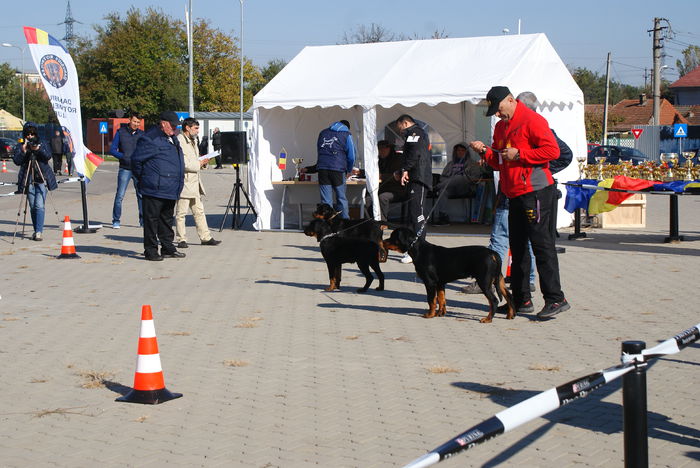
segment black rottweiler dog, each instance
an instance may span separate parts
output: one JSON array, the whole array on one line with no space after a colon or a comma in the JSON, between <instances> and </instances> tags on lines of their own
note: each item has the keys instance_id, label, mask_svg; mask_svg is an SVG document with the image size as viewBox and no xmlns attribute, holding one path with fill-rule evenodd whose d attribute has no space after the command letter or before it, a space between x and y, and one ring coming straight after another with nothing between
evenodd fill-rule
<instances>
[{"instance_id":1,"label":"black rottweiler dog","mask_svg":"<svg viewBox=\"0 0 700 468\"><path fill-rule=\"evenodd\" d=\"M316 237L320 245L322 255L327 265L330 284L325 290L332 291L340 288L342 268L342 263L356 263L366 279L364 286L356 291L362 293L367 291L374 278L371 272L370 267L375 271L379 280L379 286L375 289L379 291L384 290L384 275L379 266L379 247L376 243L366 239L342 237L334 233L328 223L321 219L314 219L304 230L305 235Z\"/></svg>"},{"instance_id":2,"label":"black rottweiler dog","mask_svg":"<svg viewBox=\"0 0 700 468\"><path fill-rule=\"evenodd\" d=\"M340 237L350 237L367 239L376 243L379 247L379 261L383 263L387 260L387 252L382 243L383 237L383 231L387 226L387 222L379 222L369 219L356 220L344 219L328 204L322 203L317 205L316 209L312 214L313 218L322 219L328 222L333 232L337 233Z\"/></svg>"},{"instance_id":3,"label":"black rottweiler dog","mask_svg":"<svg viewBox=\"0 0 700 468\"><path fill-rule=\"evenodd\" d=\"M384 247L403 253L408 252L412 259L417 274L425 284L429 310L423 317L428 318L446 315L445 284L456 280L469 277L475 278L488 300L490 309L488 316L480 320L481 323L490 323L497 308L499 299L505 298L508 308L507 319L512 319L516 316L510 292L506 288L504 278L501 272L501 260L498 254L492 250L481 246L469 246L450 248L433 245L422 239L417 239L415 233L407 228L400 228L393 231L390 237L384 241ZM498 294L498 300L493 291L494 286Z\"/></svg>"}]
</instances>

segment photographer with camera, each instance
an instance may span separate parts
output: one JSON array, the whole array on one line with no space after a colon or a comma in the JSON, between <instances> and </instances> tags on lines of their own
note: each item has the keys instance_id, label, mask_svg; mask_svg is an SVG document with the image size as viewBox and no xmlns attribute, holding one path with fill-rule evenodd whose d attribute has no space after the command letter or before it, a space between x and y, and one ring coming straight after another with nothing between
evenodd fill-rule
<instances>
[{"instance_id":1,"label":"photographer with camera","mask_svg":"<svg viewBox=\"0 0 700 468\"><path fill-rule=\"evenodd\" d=\"M24 124L22 133L23 139L15 148L13 159L14 163L20 167L18 175L18 193L26 195L30 210L34 232L32 239L41 242L45 215L45 202L47 190L55 190L58 186L53 172L49 164L51 160L51 154L46 146L41 143L36 125L30 121Z\"/></svg>"}]
</instances>

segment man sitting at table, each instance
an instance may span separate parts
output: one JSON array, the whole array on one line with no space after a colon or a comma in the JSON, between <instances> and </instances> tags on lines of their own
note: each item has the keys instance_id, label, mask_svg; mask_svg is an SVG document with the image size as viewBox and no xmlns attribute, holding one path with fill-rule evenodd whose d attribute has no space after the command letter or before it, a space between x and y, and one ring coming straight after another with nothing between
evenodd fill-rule
<instances>
[{"instance_id":1,"label":"man sitting at table","mask_svg":"<svg viewBox=\"0 0 700 468\"><path fill-rule=\"evenodd\" d=\"M449 219L446 213L447 200L453 198L471 198L475 196L478 180L483 177L484 168L479 164L480 158L476 154L472 157L469 152L465 143L458 143L453 148L452 160L446 165L440 177L440 181L435 188L436 196L444 193L439 199L436 207L437 219L431 224L438 225L445 225L449 223Z\"/></svg>"},{"instance_id":2,"label":"man sitting at table","mask_svg":"<svg viewBox=\"0 0 700 468\"><path fill-rule=\"evenodd\" d=\"M408 194L406 186L401 186L400 177L396 177L394 173L399 173L404 166L404 160L403 156L395 151L394 145L386 140L382 140L377 143L378 149L378 163L380 178L378 193L381 220L386 221L390 203L395 202L400 202L406 200ZM373 198L371 193L367 193L365 198L366 212L368 217L373 218L372 206Z\"/></svg>"},{"instance_id":3,"label":"man sitting at table","mask_svg":"<svg viewBox=\"0 0 700 468\"><path fill-rule=\"evenodd\" d=\"M317 144L317 152L318 156L316 165L300 169L300 173L307 173L318 172L318 180L321 202L333 206L336 211L340 212L343 219L349 219L348 202L346 196L346 176L351 173L355 159L355 151L352 136L349 130L349 121L342 120L333 124L319 133ZM332 203L332 193L335 194L336 203Z\"/></svg>"}]
</instances>

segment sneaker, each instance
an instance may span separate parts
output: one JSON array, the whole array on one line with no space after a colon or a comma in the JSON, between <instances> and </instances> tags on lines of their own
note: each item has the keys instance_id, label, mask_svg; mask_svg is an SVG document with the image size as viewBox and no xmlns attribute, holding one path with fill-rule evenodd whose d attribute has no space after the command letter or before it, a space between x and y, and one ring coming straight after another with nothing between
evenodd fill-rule
<instances>
[{"instance_id":1,"label":"sneaker","mask_svg":"<svg viewBox=\"0 0 700 468\"><path fill-rule=\"evenodd\" d=\"M460 289L460 292L467 294L483 294L483 291L479 285L475 282L473 282L464 287Z\"/></svg>"},{"instance_id":2,"label":"sneaker","mask_svg":"<svg viewBox=\"0 0 700 468\"><path fill-rule=\"evenodd\" d=\"M42 241L42 233L40 232L35 232L33 236L32 237L33 240L38 241Z\"/></svg>"},{"instance_id":3,"label":"sneaker","mask_svg":"<svg viewBox=\"0 0 700 468\"><path fill-rule=\"evenodd\" d=\"M569 310L570 306L565 298L563 301L556 303L550 303L545 305L542 309L537 315L538 319L544 320L549 319L562 312Z\"/></svg>"},{"instance_id":4,"label":"sneaker","mask_svg":"<svg viewBox=\"0 0 700 468\"><path fill-rule=\"evenodd\" d=\"M188 248L188 245L186 241L181 241L177 244L177 248Z\"/></svg>"},{"instance_id":5,"label":"sneaker","mask_svg":"<svg viewBox=\"0 0 700 468\"><path fill-rule=\"evenodd\" d=\"M120 222L113 222L112 227L114 229L120 229Z\"/></svg>"},{"instance_id":6,"label":"sneaker","mask_svg":"<svg viewBox=\"0 0 700 468\"><path fill-rule=\"evenodd\" d=\"M534 306L531 300L528 300L523 303L520 306L516 307L516 313L519 314L530 313L534 312ZM497 312L507 314L508 310L507 304L504 304L498 307Z\"/></svg>"},{"instance_id":7,"label":"sneaker","mask_svg":"<svg viewBox=\"0 0 700 468\"><path fill-rule=\"evenodd\" d=\"M182 258L186 257L186 254L181 252L175 251L172 252L163 252L162 251L161 256L165 258Z\"/></svg>"},{"instance_id":8,"label":"sneaker","mask_svg":"<svg viewBox=\"0 0 700 468\"><path fill-rule=\"evenodd\" d=\"M217 240L213 239L215 238L210 238L209 240L200 242L202 245L211 246L215 246L221 243L221 241Z\"/></svg>"},{"instance_id":9,"label":"sneaker","mask_svg":"<svg viewBox=\"0 0 700 468\"><path fill-rule=\"evenodd\" d=\"M412 259L410 255L409 255L407 251L400 260L400 262L405 264L412 263Z\"/></svg>"}]
</instances>

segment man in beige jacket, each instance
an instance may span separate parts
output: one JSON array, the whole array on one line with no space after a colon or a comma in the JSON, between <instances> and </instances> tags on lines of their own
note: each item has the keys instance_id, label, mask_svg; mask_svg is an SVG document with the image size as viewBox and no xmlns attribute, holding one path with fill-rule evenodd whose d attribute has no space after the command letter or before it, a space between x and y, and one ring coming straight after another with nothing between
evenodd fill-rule
<instances>
[{"instance_id":1,"label":"man in beige jacket","mask_svg":"<svg viewBox=\"0 0 700 468\"><path fill-rule=\"evenodd\" d=\"M186 118L182 124L182 130L178 137L184 156L185 167L184 176L184 185L178 201L177 200L175 217L176 223L176 239L178 248L188 248L186 237L185 220L188 208L192 211L198 235L202 245L216 246L222 242L213 239L208 228L201 198L205 193L200 177L200 169L206 165L207 159L199 160L199 155L197 137L199 130L199 122L193 118Z\"/></svg>"}]
</instances>

